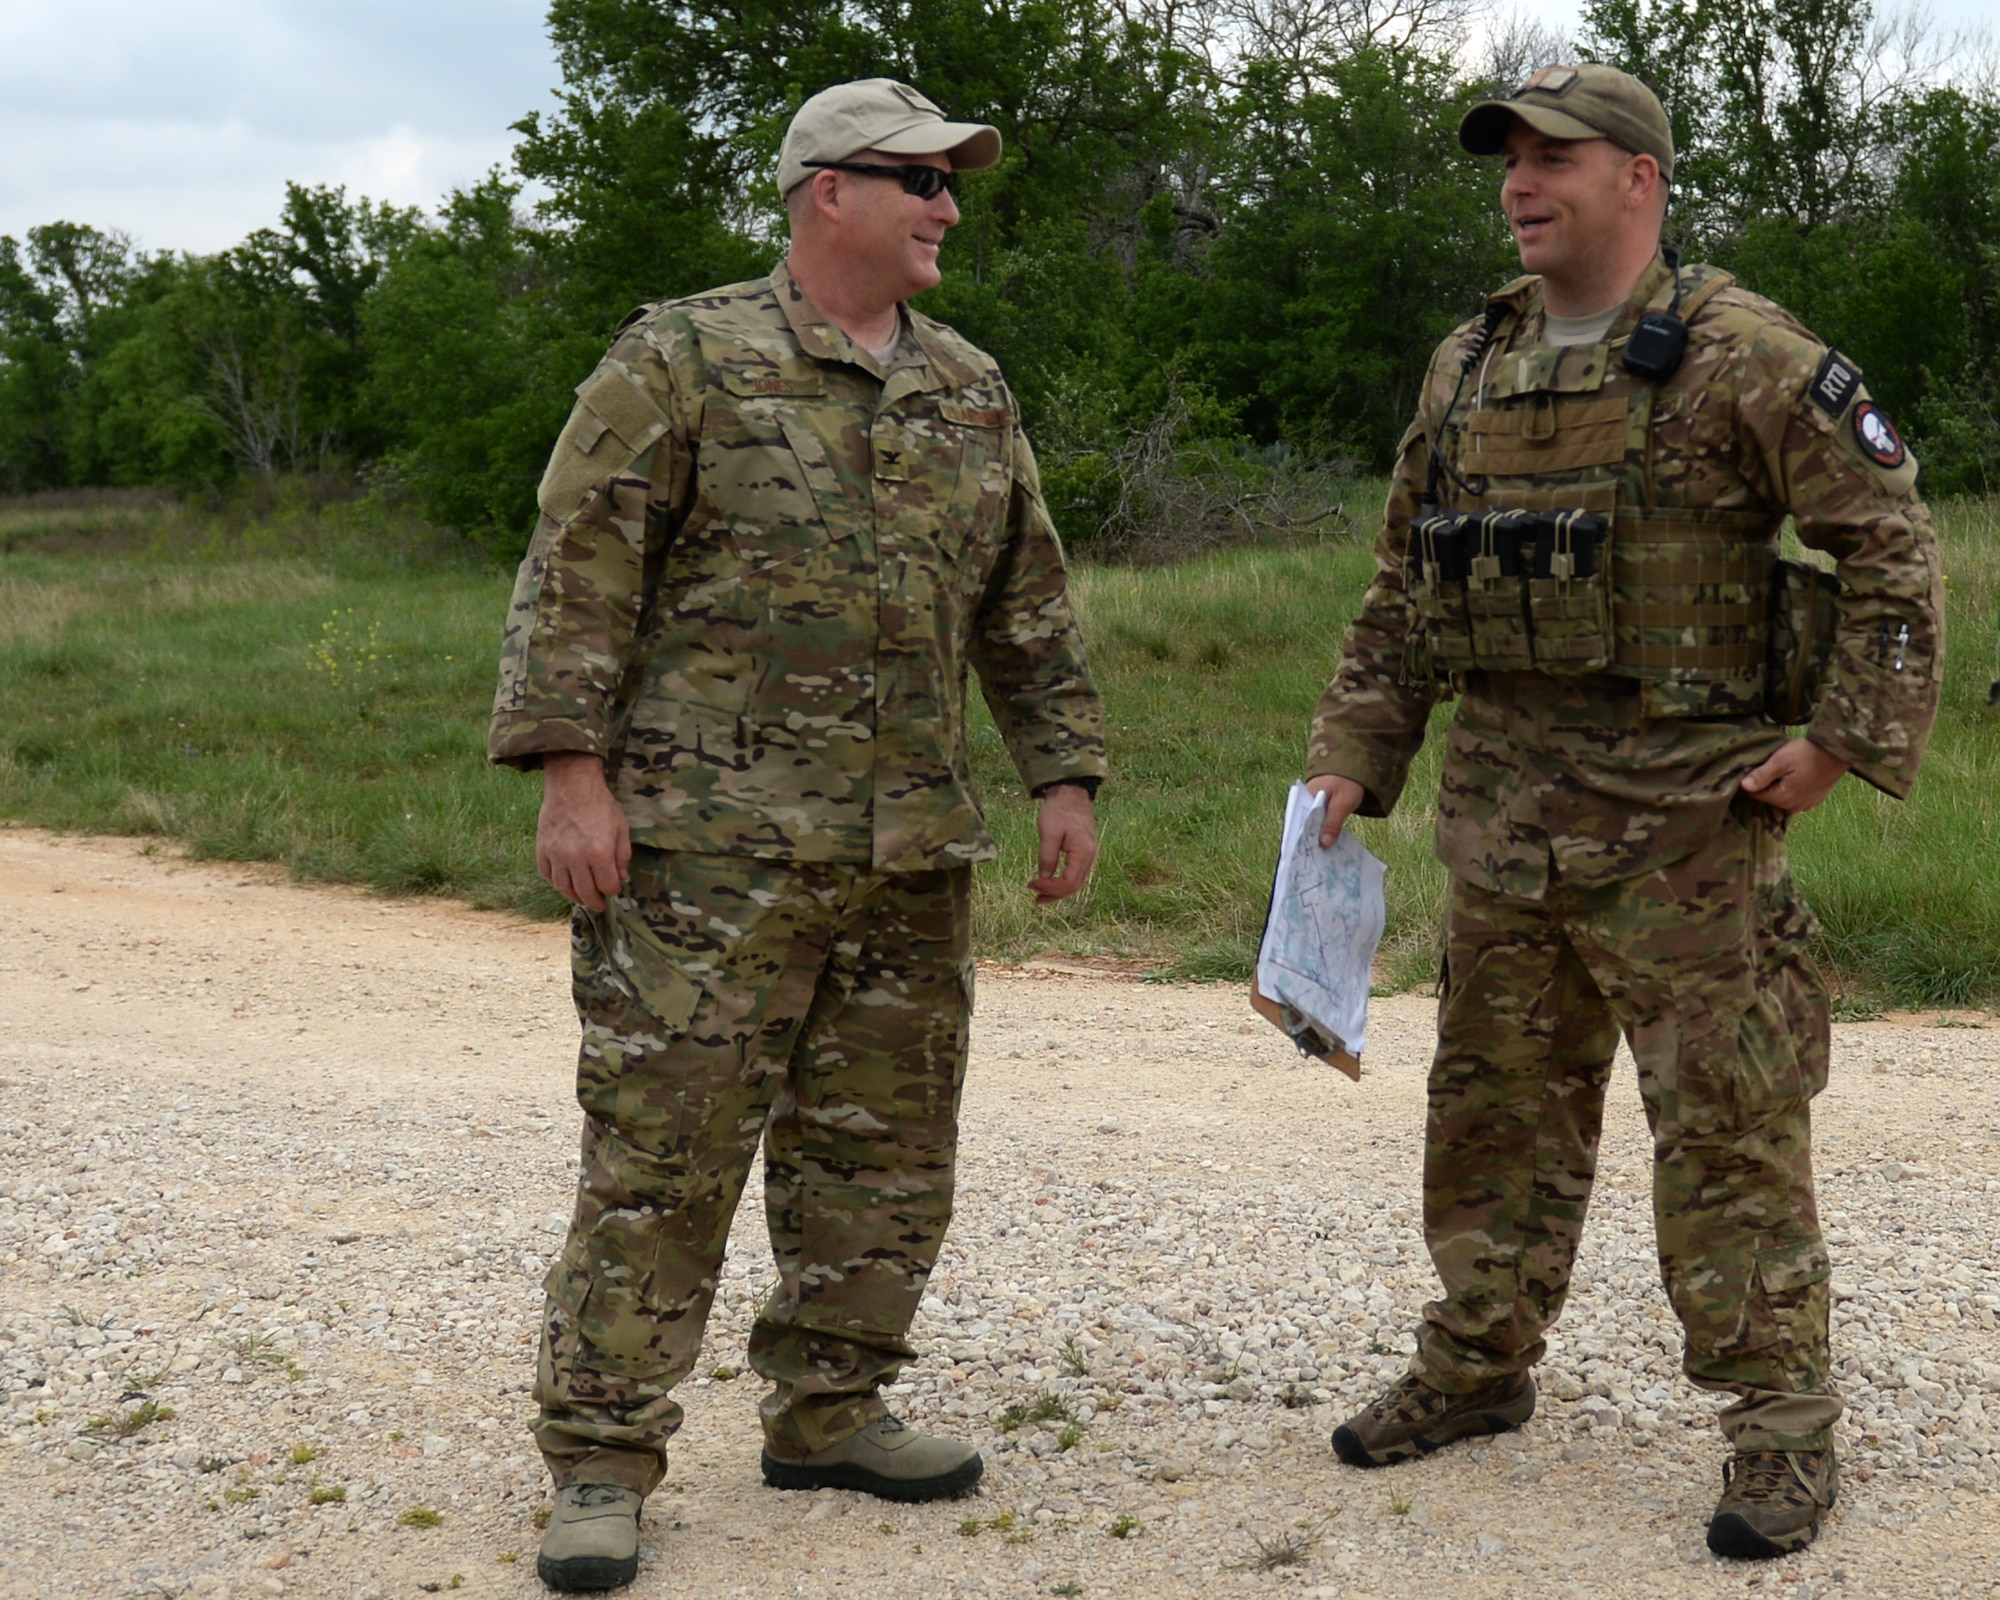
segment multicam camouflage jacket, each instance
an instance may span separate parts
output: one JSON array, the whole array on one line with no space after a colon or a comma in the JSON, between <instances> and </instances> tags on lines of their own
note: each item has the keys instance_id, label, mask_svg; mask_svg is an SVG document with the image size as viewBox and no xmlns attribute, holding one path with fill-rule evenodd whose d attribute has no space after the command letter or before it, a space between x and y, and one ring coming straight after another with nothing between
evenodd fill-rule
<instances>
[{"instance_id":1,"label":"multicam camouflage jacket","mask_svg":"<svg viewBox=\"0 0 2000 1600\"><path fill-rule=\"evenodd\" d=\"M1517 279L1437 349L1397 467L1370 587L1313 723L1307 773L1345 775L1366 789L1362 815L1384 816L1396 804L1437 700L1462 693L1447 740L1437 821L1438 856L1458 876L1499 892L1539 898L1553 869L1580 883L1612 882L1682 858L1714 834L1742 779L1787 737L1762 700L1765 613L1778 532L1789 514L1804 545L1834 555L1841 584L1831 658L1807 735L1892 796L1907 795L1935 714L1942 663L1942 574L1928 513L1913 493L1917 466L1851 366L1774 305L1705 267L1681 273L1690 341L1678 370L1658 383L1629 374L1619 357L1639 318L1675 303L1675 273L1658 258L1600 345L1555 348L1545 343L1538 279ZM1443 509L1586 509L1606 517L1604 565L1603 670L1560 670L1525 636L1554 605L1538 594L1513 608L1517 626L1505 637L1473 617L1461 659L1432 659L1426 569L1409 555L1435 438ZM1575 646L1556 622L1551 653ZM1521 595L1535 586L1524 555Z\"/></svg>"},{"instance_id":2,"label":"multicam camouflage jacket","mask_svg":"<svg viewBox=\"0 0 2000 1600\"><path fill-rule=\"evenodd\" d=\"M1102 711L1069 605L1065 564L1012 396L991 359L938 323L911 312L886 372L808 302L782 263L770 278L642 309L585 383L538 492L542 514L512 599L488 748L494 762L528 768L559 750L599 754L637 842L661 848L914 870L986 859L993 854L970 776L964 689L972 668L1027 787L1105 773Z\"/></svg>"}]
</instances>

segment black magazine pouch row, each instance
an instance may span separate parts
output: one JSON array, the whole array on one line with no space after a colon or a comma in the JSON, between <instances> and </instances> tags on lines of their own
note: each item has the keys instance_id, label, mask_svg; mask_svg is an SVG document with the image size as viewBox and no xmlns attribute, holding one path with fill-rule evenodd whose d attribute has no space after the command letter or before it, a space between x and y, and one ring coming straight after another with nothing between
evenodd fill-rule
<instances>
[{"instance_id":1,"label":"black magazine pouch row","mask_svg":"<svg viewBox=\"0 0 2000 1600\"><path fill-rule=\"evenodd\" d=\"M1608 518L1587 511L1503 511L1437 513L1412 526L1407 576L1434 672L1460 672L1472 669L1574 673L1602 670L1610 660Z\"/></svg>"}]
</instances>

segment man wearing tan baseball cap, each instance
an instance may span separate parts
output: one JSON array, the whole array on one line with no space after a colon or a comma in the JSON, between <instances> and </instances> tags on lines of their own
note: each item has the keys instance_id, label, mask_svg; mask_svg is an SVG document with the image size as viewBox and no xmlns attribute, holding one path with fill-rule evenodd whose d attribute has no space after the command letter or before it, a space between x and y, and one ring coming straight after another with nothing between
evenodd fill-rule
<instances>
[{"instance_id":1,"label":"man wearing tan baseball cap","mask_svg":"<svg viewBox=\"0 0 2000 1600\"><path fill-rule=\"evenodd\" d=\"M905 303L939 282L939 245L958 219L951 179L1000 159L995 129L951 120L910 86L874 78L816 94L794 118L777 167L791 222L790 252L769 276L639 308L586 382L537 493L542 515L515 591L489 739L494 762L545 772L537 867L575 907L571 970L582 1035L575 1082L585 1117L579 1186L563 1254L548 1277L533 1429L556 1489L537 1572L559 1591L616 1588L636 1575L641 1502L661 1480L720 1275L736 1206L761 1145L775 1281L748 1331L747 1363L764 1380L762 1478L773 1489L847 1489L912 1503L966 1493L984 1471L974 1444L903 1423L882 1394L913 1353L907 1336L952 1217L958 1114L972 1022L972 866L995 856L970 773L966 683L976 674L1039 818L1038 903L1060 901L1083 886L1096 852L1092 797L1105 770L1103 716L1067 597L1065 566L1014 398L990 355Z\"/></svg>"},{"instance_id":2,"label":"man wearing tan baseball cap","mask_svg":"<svg viewBox=\"0 0 2000 1600\"><path fill-rule=\"evenodd\" d=\"M1499 200L1525 270L1434 353L1396 471L1371 584L1313 724L1307 782L1327 801L1320 842L1333 845L1348 818L1390 814L1441 699L1460 701L1442 760L1434 839L1447 879L1436 1051L1429 1076L1423 1170L1425 1235L1443 1292L1423 1309L1409 1371L1333 1432L1334 1453L1350 1467L1386 1467L1528 1421L1583 1232L1617 1045L1629 1042L1654 1142L1653 1213L1664 1286L1684 1333L1682 1368L1693 1386L1732 1398L1717 1420L1730 1447L1706 1544L1732 1559L1770 1559L1810 1545L1838 1494L1828 1252L1814 1197L1810 1105L1829 1072L1829 994L1809 951L1814 924L1786 866L1786 835L1851 771L1891 796L1907 795L1936 713L1943 632L1937 545L1909 453L1853 365L1771 302L1660 245L1675 152L1667 116L1651 90L1625 72L1587 63L1544 67L1512 96L1475 105L1458 129L1465 149L1503 158ZM1778 554L1788 517L1802 544L1837 557L1838 586Z\"/></svg>"},{"instance_id":3,"label":"man wearing tan baseball cap","mask_svg":"<svg viewBox=\"0 0 2000 1600\"><path fill-rule=\"evenodd\" d=\"M939 107L912 87L883 77L838 84L808 99L795 114L782 143L776 177L778 191L785 196L815 171L854 159L864 151L881 156L944 156L953 171L984 170L997 164L1001 153L1001 135L990 125L948 121Z\"/></svg>"},{"instance_id":4,"label":"man wearing tan baseball cap","mask_svg":"<svg viewBox=\"0 0 2000 1600\"><path fill-rule=\"evenodd\" d=\"M1508 99L1482 101L1465 114L1459 129L1460 145L1472 154L1500 154L1515 118L1552 138L1576 141L1606 138L1629 153L1652 155L1664 178L1671 180L1675 160L1671 128L1663 106L1651 89L1636 77L1607 65L1587 63L1543 67Z\"/></svg>"}]
</instances>

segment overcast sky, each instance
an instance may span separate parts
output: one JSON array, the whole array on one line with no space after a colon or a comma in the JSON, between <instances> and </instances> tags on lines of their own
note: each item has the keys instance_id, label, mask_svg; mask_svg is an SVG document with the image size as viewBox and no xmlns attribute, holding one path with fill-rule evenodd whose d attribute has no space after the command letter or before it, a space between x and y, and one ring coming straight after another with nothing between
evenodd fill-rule
<instances>
[{"instance_id":1,"label":"overcast sky","mask_svg":"<svg viewBox=\"0 0 2000 1600\"><path fill-rule=\"evenodd\" d=\"M0 232L19 237L32 224L62 219L128 232L142 247L207 251L225 247L277 219L286 180L341 184L376 199L430 207L445 193L508 161L514 139L507 124L546 104L558 76L543 24L547 0L0 0Z\"/></svg>"},{"instance_id":2,"label":"overcast sky","mask_svg":"<svg viewBox=\"0 0 2000 1600\"><path fill-rule=\"evenodd\" d=\"M548 104L558 76L543 26L547 0L17 0L0 0L0 232L20 237L30 225L60 219L125 231L144 249L221 249L277 219L286 180L347 185L351 194L426 207L510 157L510 122ZM1931 13L1944 25L1980 24L1991 0L1932 0ZM1574 23L1577 0L1514 0L1522 9L1561 27Z\"/></svg>"}]
</instances>

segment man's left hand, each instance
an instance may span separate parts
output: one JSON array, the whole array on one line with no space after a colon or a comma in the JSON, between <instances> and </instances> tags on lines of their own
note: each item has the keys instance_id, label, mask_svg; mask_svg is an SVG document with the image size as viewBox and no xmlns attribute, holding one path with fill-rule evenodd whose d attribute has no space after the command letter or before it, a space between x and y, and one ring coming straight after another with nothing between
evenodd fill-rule
<instances>
[{"instance_id":1,"label":"man's left hand","mask_svg":"<svg viewBox=\"0 0 2000 1600\"><path fill-rule=\"evenodd\" d=\"M1041 906L1072 896L1085 883L1098 852L1092 797L1086 789L1074 784L1058 784L1043 792L1038 817L1039 851L1039 875L1028 883Z\"/></svg>"},{"instance_id":2,"label":"man's left hand","mask_svg":"<svg viewBox=\"0 0 2000 1600\"><path fill-rule=\"evenodd\" d=\"M1848 770L1848 763L1806 738L1798 736L1781 746L1767 761L1742 779L1742 789L1760 802L1792 815L1806 812L1821 803Z\"/></svg>"}]
</instances>

